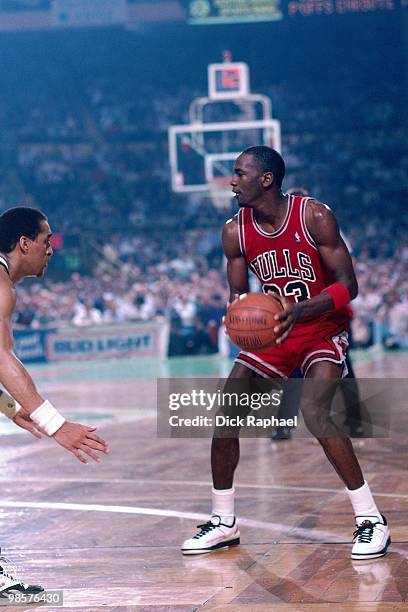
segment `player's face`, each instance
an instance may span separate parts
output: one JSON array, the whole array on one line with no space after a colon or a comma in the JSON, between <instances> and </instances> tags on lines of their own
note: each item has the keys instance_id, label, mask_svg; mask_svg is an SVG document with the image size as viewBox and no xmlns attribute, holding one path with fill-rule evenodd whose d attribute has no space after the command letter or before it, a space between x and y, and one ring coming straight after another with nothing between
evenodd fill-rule
<instances>
[{"instance_id":1,"label":"player's face","mask_svg":"<svg viewBox=\"0 0 408 612\"><path fill-rule=\"evenodd\" d=\"M29 250L31 274L34 276L39 277L43 276L45 270L48 264L49 259L52 255L53 251L50 243L50 239L52 234L50 227L47 221L43 220L40 225L41 229L34 241L29 239Z\"/></svg>"},{"instance_id":2,"label":"player's face","mask_svg":"<svg viewBox=\"0 0 408 612\"><path fill-rule=\"evenodd\" d=\"M263 179L264 175L258 167L252 155L241 154L237 159L234 166L234 171L230 183L232 190L235 195L237 202L240 207L253 207L257 200L261 198L264 192L263 185Z\"/></svg>"}]
</instances>

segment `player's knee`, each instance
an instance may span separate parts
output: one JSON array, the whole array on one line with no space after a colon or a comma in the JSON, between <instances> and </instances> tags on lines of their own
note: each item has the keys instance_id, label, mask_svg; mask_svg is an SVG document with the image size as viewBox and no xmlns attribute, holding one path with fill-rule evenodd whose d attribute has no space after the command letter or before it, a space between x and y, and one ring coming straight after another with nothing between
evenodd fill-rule
<instances>
[{"instance_id":1,"label":"player's knee","mask_svg":"<svg viewBox=\"0 0 408 612\"><path fill-rule=\"evenodd\" d=\"M314 402L307 402L302 405L302 413L305 424L307 428L314 437L321 438L332 437L338 435L338 431L330 416L330 407L320 405Z\"/></svg>"},{"instance_id":2,"label":"player's knee","mask_svg":"<svg viewBox=\"0 0 408 612\"><path fill-rule=\"evenodd\" d=\"M304 421L307 428L316 438L327 437L338 435L338 431L331 418L330 414L333 397L337 386L337 381L329 380L307 380L303 386L301 405L301 409Z\"/></svg>"}]
</instances>

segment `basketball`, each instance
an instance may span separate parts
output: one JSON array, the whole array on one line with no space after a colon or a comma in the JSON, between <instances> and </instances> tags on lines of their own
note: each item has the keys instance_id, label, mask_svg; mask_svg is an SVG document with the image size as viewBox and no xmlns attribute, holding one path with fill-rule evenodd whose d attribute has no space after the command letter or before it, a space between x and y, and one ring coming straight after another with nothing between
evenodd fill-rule
<instances>
[{"instance_id":1,"label":"basketball","mask_svg":"<svg viewBox=\"0 0 408 612\"><path fill-rule=\"evenodd\" d=\"M225 322L227 333L233 343L243 350L252 351L261 351L270 347L275 343L275 334L274 329L278 323L274 318L276 314L282 312L283 308L278 299L272 294L267 295L260 293L249 293L243 295L230 306L225 317Z\"/></svg>"}]
</instances>

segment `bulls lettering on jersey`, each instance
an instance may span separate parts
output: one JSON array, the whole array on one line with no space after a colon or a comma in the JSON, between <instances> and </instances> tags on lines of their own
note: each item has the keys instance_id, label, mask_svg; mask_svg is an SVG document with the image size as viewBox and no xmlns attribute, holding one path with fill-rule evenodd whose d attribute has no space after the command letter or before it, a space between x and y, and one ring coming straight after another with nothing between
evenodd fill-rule
<instances>
[{"instance_id":1,"label":"bulls lettering on jersey","mask_svg":"<svg viewBox=\"0 0 408 612\"><path fill-rule=\"evenodd\" d=\"M305 218L307 203L311 198L299 196L289 196L287 213L281 228L272 233L266 232L256 221L253 209L246 207L241 208L237 216L239 231L240 249L246 260L249 267L257 276L262 286L264 292L273 291L288 298L289 301L298 302L316 296L327 286L333 282L330 272L325 268L318 251L317 247L308 231Z\"/></svg>"}]
</instances>

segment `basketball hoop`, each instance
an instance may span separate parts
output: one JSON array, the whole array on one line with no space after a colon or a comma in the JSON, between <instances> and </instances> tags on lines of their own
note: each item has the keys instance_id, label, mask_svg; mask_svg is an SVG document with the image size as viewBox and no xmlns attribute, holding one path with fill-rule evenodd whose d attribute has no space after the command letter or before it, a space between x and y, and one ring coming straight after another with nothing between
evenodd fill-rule
<instances>
[{"instance_id":1,"label":"basketball hoop","mask_svg":"<svg viewBox=\"0 0 408 612\"><path fill-rule=\"evenodd\" d=\"M229 206L231 201L232 195L230 183L230 177L221 175L221 176L212 177L208 181L208 192L215 207L218 208L225 208Z\"/></svg>"}]
</instances>

